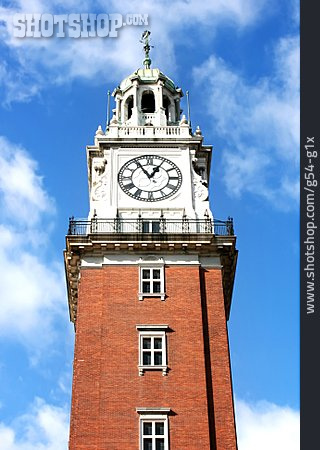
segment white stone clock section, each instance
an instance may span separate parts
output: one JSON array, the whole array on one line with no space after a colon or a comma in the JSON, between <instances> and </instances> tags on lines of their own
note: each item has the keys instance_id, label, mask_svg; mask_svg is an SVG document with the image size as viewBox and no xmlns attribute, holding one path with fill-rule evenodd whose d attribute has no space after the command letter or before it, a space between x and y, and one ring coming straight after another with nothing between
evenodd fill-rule
<instances>
[{"instance_id":1,"label":"white stone clock section","mask_svg":"<svg viewBox=\"0 0 320 450\"><path fill-rule=\"evenodd\" d=\"M111 148L104 150L103 156L92 158L89 176L90 190L90 218L95 215L100 218L136 218L140 217L178 219L185 217L192 219L211 217L208 199L208 191L206 179L206 166L205 161L200 161L200 165L203 169L197 173L195 169L199 162L195 155L195 151L187 147L168 148L154 147L139 147Z\"/></svg>"}]
</instances>

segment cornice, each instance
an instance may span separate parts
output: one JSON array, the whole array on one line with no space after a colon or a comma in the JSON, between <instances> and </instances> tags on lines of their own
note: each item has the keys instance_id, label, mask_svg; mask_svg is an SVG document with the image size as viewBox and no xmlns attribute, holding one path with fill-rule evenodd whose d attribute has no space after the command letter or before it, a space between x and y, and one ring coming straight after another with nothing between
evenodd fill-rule
<instances>
[{"instance_id":1,"label":"cornice","mask_svg":"<svg viewBox=\"0 0 320 450\"><path fill-rule=\"evenodd\" d=\"M141 235L120 233L116 235L114 233L111 235L92 235L78 236L70 235L66 236L66 249L64 252L64 258L68 297L70 320L76 325L78 298L78 289L80 277L81 259L87 256L102 256L109 253L130 252L142 256L151 252L155 254L171 253L180 254L195 253L201 256L219 256L222 267L222 273L226 318L229 318L238 252L235 247L236 243L236 236L220 236L204 234L191 235L179 234L166 235L156 239L152 233ZM202 264L202 268L206 268L206 264Z\"/></svg>"}]
</instances>

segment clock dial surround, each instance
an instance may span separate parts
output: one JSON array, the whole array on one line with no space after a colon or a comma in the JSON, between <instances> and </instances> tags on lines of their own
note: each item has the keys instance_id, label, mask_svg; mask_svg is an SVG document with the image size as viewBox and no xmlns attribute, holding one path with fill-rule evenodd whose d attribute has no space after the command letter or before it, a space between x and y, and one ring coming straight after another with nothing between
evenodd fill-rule
<instances>
[{"instance_id":1,"label":"clock dial surround","mask_svg":"<svg viewBox=\"0 0 320 450\"><path fill-rule=\"evenodd\" d=\"M121 168L118 174L118 182L121 188L126 194L135 199L140 201L153 202L164 200L175 194L180 189L182 182L182 175L180 169L170 160L161 156L155 155L142 155L126 162Z\"/></svg>"}]
</instances>

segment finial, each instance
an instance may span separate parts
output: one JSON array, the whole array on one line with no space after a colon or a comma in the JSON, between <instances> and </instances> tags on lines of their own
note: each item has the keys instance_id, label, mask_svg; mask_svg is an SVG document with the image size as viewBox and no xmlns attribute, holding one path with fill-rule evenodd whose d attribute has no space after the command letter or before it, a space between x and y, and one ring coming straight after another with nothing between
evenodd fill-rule
<instances>
[{"instance_id":1,"label":"finial","mask_svg":"<svg viewBox=\"0 0 320 450\"><path fill-rule=\"evenodd\" d=\"M110 125L113 125L118 123L118 121L116 117L116 114L113 114L113 116L110 122Z\"/></svg>"},{"instance_id":2,"label":"finial","mask_svg":"<svg viewBox=\"0 0 320 450\"><path fill-rule=\"evenodd\" d=\"M101 125L99 125L97 130L96 131L95 135L97 136L98 135L104 135Z\"/></svg>"},{"instance_id":3,"label":"finial","mask_svg":"<svg viewBox=\"0 0 320 450\"><path fill-rule=\"evenodd\" d=\"M145 54L145 58L143 61L143 65L144 65L146 69L150 69L151 61L149 54L150 49L154 47L149 45L149 37L151 33L149 30L145 30L142 34L140 41L140 42L144 44L144 47L143 47Z\"/></svg>"},{"instance_id":4,"label":"finial","mask_svg":"<svg viewBox=\"0 0 320 450\"><path fill-rule=\"evenodd\" d=\"M179 124L180 126L183 125L187 125L188 127L188 122L185 115L183 114Z\"/></svg>"}]
</instances>

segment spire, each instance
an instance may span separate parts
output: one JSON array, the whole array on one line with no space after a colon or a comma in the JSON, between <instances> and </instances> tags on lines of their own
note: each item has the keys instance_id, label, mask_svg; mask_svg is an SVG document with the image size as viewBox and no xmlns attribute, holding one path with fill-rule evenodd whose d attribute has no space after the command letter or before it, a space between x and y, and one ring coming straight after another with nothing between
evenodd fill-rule
<instances>
[{"instance_id":1,"label":"spire","mask_svg":"<svg viewBox=\"0 0 320 450\"><path fill-rule=\"evenodd\" d=\"M144 47L143 47L145 54L145 58L143 61L143 65L144 65L146 69L150 69L151 61L149 54L150 49L154 47L149 45L149 37L151 33L150 31L146 30L142 34L140 42L144 44Z\"/></svg>"}]
</instances>

